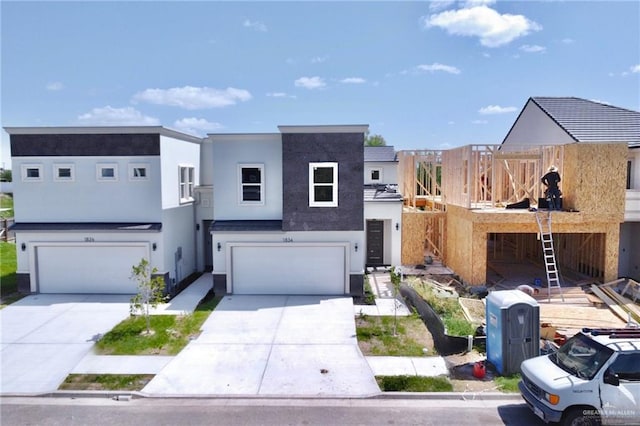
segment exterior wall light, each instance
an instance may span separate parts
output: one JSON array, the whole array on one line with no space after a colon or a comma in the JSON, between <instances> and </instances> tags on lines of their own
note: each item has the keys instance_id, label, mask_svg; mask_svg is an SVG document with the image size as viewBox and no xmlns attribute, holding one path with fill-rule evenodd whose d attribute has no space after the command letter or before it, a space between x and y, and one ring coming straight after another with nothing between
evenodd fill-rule
<instances>
[{"instance_id":1,"label":"exterior wall light","mask_svg":"<svg viewBox=\"0 0 640 426\"><path fill-rule=\"evenodd\" d=\"M152 250L155 251L157 250L157 244L154 242L152 245Z\"/></svg>"},{"instance_id":2,"label":"exterior wall light","mask_svg":"<svg viewBox=\"0 0 640 426\"><path fill-rule=\"evenodd\" d=\"M358 250L358 243L355 243L355 244L354 248L356 253Z\"/></svg>"},{"instance_id":3,"label":"exterior wall light","mask_svg":"<svg viewBox=\"0 0 640 426\"><path fill-rule=\"evenodd\" d=\"M23 242L21 245L21 249L22 251L26 251L26 244Z\"/></svg>"},{"instance_id":4,"label":"exterior wall light","mask_svg":"<svg viewBox=\"0 0 640 426\"><path fill-rule=\"evenodd\" d=\"M219 241L217 244L217 251L220 252L221 250L221 244Z\"/></svg>"},{"instance_id":5,"label":"exterior wall light","mask_svg":"<svg viewBox=\"0 0 640 426\"><path fill-rule=\"evenodd\" d=\"M395 225L395 229L398 230L399 230L400 227L398 221Z\"/></svg>"}]
</instances>

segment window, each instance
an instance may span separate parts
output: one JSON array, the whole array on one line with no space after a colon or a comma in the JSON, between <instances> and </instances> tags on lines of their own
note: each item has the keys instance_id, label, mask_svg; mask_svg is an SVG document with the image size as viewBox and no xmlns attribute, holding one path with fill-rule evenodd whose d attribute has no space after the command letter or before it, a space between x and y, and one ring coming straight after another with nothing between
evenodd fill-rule
<instances>
[{"instance_id":1,"label":"window","mask_svg":"<svg viewBox=\"0 0 640 426\"><path fill-rule=\"evenodd\" d=\"M640 353L620 353L616 359L610 367L610 370L615 374L617 374L620 380L640 381Z\"/></svg>"},{"instance_id":2,"label":"window","mask_svg":"<svg viewBox=\"0 0 640 426\"><path fill-rule=\"evenodd\" d=\"M149 165L142 163L133 163L129 165L129 180L148 180L149 176Z\"/></svg>"},{"instance_id":3,"label":"window","mask_svg":"<svg viewBox=\"0 0 640 426\"><path fill-rule=\"evenodd\" d=\"M239 195L240 204L264 204L264 165L260 164L244 164L238 166L239 180L240 184Z\"/></svg>"},{"instance_id":4,"label":"window","mask_svg":"<svg viewBox=\"0 0 640 426\"><path fill-rule=\"evenodd\" d=\"M382 171L379 169L371 169L371 181L373 181L378 182L382 180Z\"/></svg>"},{"instance_id":5,"label":"window","mask_svg":"<svg viewBox=\"0 0 640 426\"><path fill-rule=\"evenodd\" d=\"M180 202L182 203L189 202L193 201L194 191L194 166L179 166L179 180Z\"/></svg>"},{"instance_id":6,"label":"window","mask_svg":"<svg viewBox=\"0 0 640 426\"><path fill-rule=\"evenodd\" d=\"M118 164L98 164L96 167L96 177L98 181L114 181L118 180Z\"/></svg>"},{"instance_id":7,"label":"window","mask_svg":"<svg viewBox=\"0 0 640 426\"><path fill-rule=\"evenodd\" d=\"M74 181L74 166L70 164L55 164L54 167L54 181Z\"/></svg>"},{"instance_id":8,"label":"window","mask_svg":"<svg viewBox=\"0 0 640 426\"><path fill-rule=\"evenodd\" d=\"M332 162L324 163L309 163L309 205L312 207L336 207L338 204L338 163Z\"/></svg>"},{"instance_id":9,"label":"window","mask_svg":"<svg viewBox=\"0 0 640 426\"><path fill-rule=\"evenodd\" d=\"M22 181L42 181L42 165L38 164L25 164L21 166L22 174Z\"/></svg>"},{"instance_id":10,"label":"window","mask_svg":"<svg viewBox=\"0 0 640 426\"><path fill-rule=\"evenodd\" d=\"M627 162L627 174L626 185L626 189L633 189L633 160L629 159Z\"/></svg>"}]
</instances>

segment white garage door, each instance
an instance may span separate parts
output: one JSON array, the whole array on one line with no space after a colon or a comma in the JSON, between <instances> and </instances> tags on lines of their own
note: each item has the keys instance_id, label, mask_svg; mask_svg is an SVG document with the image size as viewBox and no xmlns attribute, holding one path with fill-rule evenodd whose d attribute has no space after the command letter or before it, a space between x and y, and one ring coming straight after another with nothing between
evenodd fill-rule
<instances>
[{"instance_id":1,"label":"white garage door","mask_svg":"<svg viewBox=\"0 0 640 426\"><path fill-rule=\"evenodd\" d=\"M148 258L148 245L44 245L36 247L37 279L40 293L90 293L113 294L133 294L137 292L136 283L130 279L132 266L137 265L142 258Z\"/></svg>"},{"instance_id":2,"label":"white garage door","mask_svg":"<svg viewBox=\"0 0 640 426\"><path fill-rule=\"evenodd\" d=\"M328 245L318 246L287 244L283 245L233 246L231 250L231 272L232 292L238 294L340 295L345 294L345 281L346 249L344 245Z\"/></svg>"}]
</instances>

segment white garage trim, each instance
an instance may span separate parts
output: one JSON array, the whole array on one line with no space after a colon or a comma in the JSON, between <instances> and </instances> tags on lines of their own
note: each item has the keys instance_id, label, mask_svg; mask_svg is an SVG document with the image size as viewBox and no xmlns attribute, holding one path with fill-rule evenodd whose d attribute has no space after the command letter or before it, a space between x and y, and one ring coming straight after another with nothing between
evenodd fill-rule
<instances>
[{"instance_id":1,"label":"white garage trim","mask_svg":"<svg viewBox=\"0 0 640 426\"><path fill-rule=\"evenodd\" d=\"M131 268L139 262L142 257L149 259L150 243L146 242L106 242L102 243L90 242L31 242L29 246L30 252L30 260L31 282L35 284L35 291L43 293L100 293L131 294L136 292L136 283L130 280Z\"/></svg>"},{"instance_id":2,"label":"white garage trim","mask_svg":"<svg viewBox=\"0 0 640 426\"><path fill-rule=\"evenodd\" d=\"M232 242L226 244L227 250L226 262L227 280L227 292L238 294L321 294L330 295L345 294L349 292L349 242L316 242L282 243Z\"/></svg>"}]
</instances>

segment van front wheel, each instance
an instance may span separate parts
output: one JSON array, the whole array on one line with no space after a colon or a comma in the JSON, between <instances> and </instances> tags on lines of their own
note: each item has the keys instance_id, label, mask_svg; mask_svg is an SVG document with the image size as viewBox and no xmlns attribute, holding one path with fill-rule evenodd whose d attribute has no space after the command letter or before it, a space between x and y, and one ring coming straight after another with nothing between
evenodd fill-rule
<instances>
[{"instance_id":1,"label":"van front wheel","mask_svg":"<svg viewBox=\"0 0 640 426\"><path fill-rule=\"evenodd\" d=\"M574 408L565 413L562 419L562 426L601 426L601 420L598 412L594 409L584 407L586 408Z\"/></svg>"}]
</instances>

